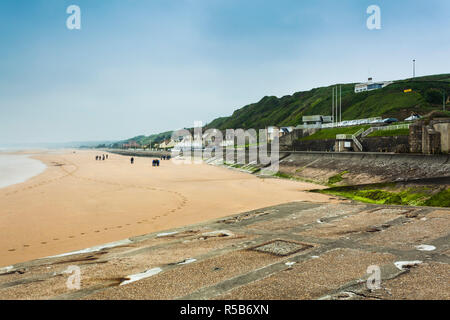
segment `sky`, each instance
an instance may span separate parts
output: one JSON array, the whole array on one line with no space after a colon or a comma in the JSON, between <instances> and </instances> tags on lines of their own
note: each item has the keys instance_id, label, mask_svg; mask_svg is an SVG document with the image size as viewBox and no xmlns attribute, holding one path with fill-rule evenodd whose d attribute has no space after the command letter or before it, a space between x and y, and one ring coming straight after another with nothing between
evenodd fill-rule
<instances>
[{"instance_id":1,"label":"sky","mask_svg":"<svg viewBox=\"0 0 450 320\"><path fill-rule=\"evenodd\" d=\"M13 144L82 141L117 140L193 126L195 121L209 122L218 117L231 115L235 110L269 95L282 96L322 86L365 81L370 76L377 80L397 80L412 77L412 59L417 59L416 76L450 72L450 0L341 0L318 0L310 1L288 0L63 0L0 0L0 145ZM378 5L381 11L381 29L369 30L366 23L370 15L366 11L370 5ZM70 15L66 11L71 4L79 6L81 13L81 29L67 29L66 22Z\"/></svg>"}]
</instances>

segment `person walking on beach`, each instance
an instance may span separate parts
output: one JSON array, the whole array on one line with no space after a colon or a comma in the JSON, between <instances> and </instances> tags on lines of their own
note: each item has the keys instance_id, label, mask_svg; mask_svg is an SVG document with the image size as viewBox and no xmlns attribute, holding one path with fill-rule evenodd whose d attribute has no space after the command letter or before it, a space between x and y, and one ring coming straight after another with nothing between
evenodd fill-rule
<instances>
[{"instance_id":1,"label":"person walking on beach","mask_svg":"<svg viewBox=\"0 0 450 320\"><path fill-rule=\"evenodd\" d=\"M134 164L134 159L135 158L131 157L131 164Z\"/></svg>"},{"instance_id":2,"label":"person walking on beach","mask_svg":"<svg viewBox=\"0 0 450 320\"><path fill-rule=\"evenodd\" d=\"M104 162L105 158L105 155L103 155L102 159Z\"/></svg>"}]
</instances>

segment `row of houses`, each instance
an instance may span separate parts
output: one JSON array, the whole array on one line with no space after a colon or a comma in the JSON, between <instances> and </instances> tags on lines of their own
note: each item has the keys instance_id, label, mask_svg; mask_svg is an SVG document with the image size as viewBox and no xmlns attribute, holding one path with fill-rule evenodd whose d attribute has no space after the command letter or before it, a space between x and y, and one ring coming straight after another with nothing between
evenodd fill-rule
<instances>
[{"instance_id":1,"label":"row of houses","mask_svg":"<svg viewBox=\"0 0 450 320\"><path fill-rule=\"evenodd\" d=\"M206 131L205 133L181 136L177 138L173 138L169 140L166 140L159 144L154 145L154 148L164 150L168 150L175 149L179 150L188 149L198 149L221 146L221 147L238 146L239 148L239 143L244 144L247 143L238 140L234 132L223 132L216 129ZM292 132L296 127L282 127L270 126L265 129L266 131L267 140L270 142L276 137L281 137ZM216 139L220 136L221 142L219 144Z\"/></svg>"}]
</instances>

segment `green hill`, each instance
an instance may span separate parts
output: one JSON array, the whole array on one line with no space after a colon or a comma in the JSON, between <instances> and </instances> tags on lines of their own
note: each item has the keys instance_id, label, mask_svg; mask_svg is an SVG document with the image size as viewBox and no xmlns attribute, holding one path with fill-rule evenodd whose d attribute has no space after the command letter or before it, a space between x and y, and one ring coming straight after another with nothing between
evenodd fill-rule
<instances>
[{"instance_id":1,"label":"green hill","mask_svg":"<svg viewBox=\"0 0 450 320\"><path fill-rule=\"evenodd\" d=\"M169 131L165 132L148 136L142 135L138 136L125 140L116 142L116 143L107 146L114 148L119 148L124 144L133 141L137 143L142 146L146 146L151 145L155 143L159 143L165 140L170 139L172 135L172 131Z\"/></svg>"},{"instance_id":2,"label":"green hill","mask_svg":"<svg viewBox=\"0 0 450 320\"><path fill-rule=\"evenodd\" d=\"M423 115L435 110L442 110L442 92L445 91L449 104L450 88L450 74L441 74L397 81L385 88L373 91L360 93L354 93L354 84L342 84L342 120L348 120L380 116L385 118L392 117L402 120L410 115L412 111ZM299 92L279 98L274 96L266 96L256 103L250 104L234 112L231 116L218 118L209 123L206 128L226 129L249 128L259 129L269 126L295 126L300 125L303 115L331 115L331 98L332 86L313 89L309 91ZM146 136L139 136L109 145L116 148L133 140L141 145L148 145L171 138L172 131ZM404 93L404 89L412 89L411 93Z\"/></svg>"},{"instance_id":3,"label":"green hill","mask_svg":"<svg viewBox=\"0 0 450 320\"><path fill-rule=\"evenodd\" d=\"M354 93L354 84L342 84L342 114L343 120L348 120L378 116L385 117L392 117L403 119L407 117L414 111L423 114L442 108L442 92L446 90L446 96L450 96L450 73L397 81L383 89L360 93ZM264 128L268 126L295 126L301 123L302 115L331 115L332 96L332 86L317 88L303 92L298 92L292 95L279 98L272 96L266 96L258 102L246 106L237 110L229 117L222 117L214 120L206 127L219 129L236 128ZM411 93L404 93L404 89L412 89Z\"/></svg>"}]
</instances>

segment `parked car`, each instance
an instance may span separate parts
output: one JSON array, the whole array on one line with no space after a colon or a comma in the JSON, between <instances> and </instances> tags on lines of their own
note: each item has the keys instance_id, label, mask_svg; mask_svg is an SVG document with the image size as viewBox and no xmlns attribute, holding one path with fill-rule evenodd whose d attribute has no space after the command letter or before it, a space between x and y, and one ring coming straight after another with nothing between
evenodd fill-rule
<instances>
[{"instance_id":1,"label":"parked car","mask_svg":"<svg viewBox=\"0 0 450 320\"><path fill-rule=\"evenodd\" d=\"M383 122L384 123L389 124L399 122L399 120L395 118L386 118L388 119L384 119Z\"/></svg>"}]
</instances>

